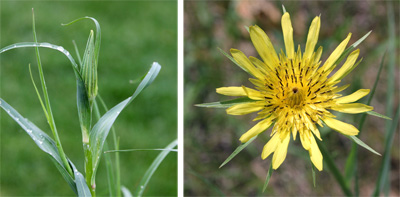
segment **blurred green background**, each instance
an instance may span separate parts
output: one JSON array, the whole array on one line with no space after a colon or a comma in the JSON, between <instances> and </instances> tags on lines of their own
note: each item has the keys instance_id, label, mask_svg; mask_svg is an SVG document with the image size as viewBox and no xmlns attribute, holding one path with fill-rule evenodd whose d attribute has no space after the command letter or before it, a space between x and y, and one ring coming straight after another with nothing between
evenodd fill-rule
<instances>
[{"instance_id":1,"label":"blurred green background","mask_svg":"<svg viewBox=\"0 0 400 197\"><path fill-rule=\"evenodd\" d=\"M84 16L95 17L101 25L102 35L98 72L99 80L99 91L109 108L132 95L139 82L155 60L162 65L161 72L154 82L146 89L123 111L114 124L117 134L120 138L120 149L149 148L163 148L177 137L177 1L171 1L42 1L1 1L0 6L0 29L1 39L0 48L19 42L33 41L31 8L35 8L36 28L39 42L47 42L62 46L76 57L72 43L75 39L81 54L84 50L90 29L96 29L91 20L85 20L66 27L59 25ZM29 136L1 109L1 151L0 196L42 196L67 196L74 194L51 161L34 143ZM40 49L43 67L55 119L64 150L82 173L83 171L83 154L79 124L76 106L76 84L71 64L63 54L49 49ZM28 64L31 63L37 85L39 81L34 48L12 50L0 55L1 73L1 97L22 114L50 135L50 130L35 92L29 76ZM144 173L158 154L158 151L120 152L121 164L121 183L134 192ZM167 156L150 181L144 195L177 196L177 154L173 152ZM101 160L96 181L98 195L108 195L107 177L104 160Z\"/></svg>"},{"instance_id":2,"label":"blurred green background","mask_svg":"<svg viewBox=\"0 0 400 197\"><path fill-rule=\"evenodd\" d=\"M294 41L297 49L298 44L304 49L309 26L313 18L321 14L321 29L317 45L324 48L322 59L324 61L349 32L353 33L350 44L355 42L369 31L373 30L369 37L360 45L360 57L364 58L360 65L341 82L342 86L351 83L345 94L349 94L360 88L372 88L384 51L387 50L385 65L374 97L371 104L377 112L390 115L399 104L399 16L399 1L251 1L210 1L206 2L192 1L185 1L185 159L185 194L190 196L207 195L248 196L268 195L279 196L291 196L344 195L325 163L323 172L317 172L317 186L313 188L311 169L308 153L301 146L299 140L290 143L288 156L282 165L273 173L266 192L261 192L271 159L262 160L260 155L263 147L269 138L270 129L261 135L257 139L220 170L219 165L240 145L238 138L255 124L252 120L255 115L237 116L228 116L224 109L201 108L194 107L194 104L226 100L231 98L216 94L215 89L224 86L253 86L248 80L249 76L217 50L218 46L227 53L231 47L241 50L248 56L259 57L244 26L250 26L256 24L265 30L277 50L284 47L281 25L282 3L290 14L294 30ZM360 147L358 156L360 195L371 195L374 189L382 158ZM323 142L331 153L339 169L343 173L346 160L351 148L351 140L336 132L328 132L323 134ZM361 139L381 154L384 149L385 120L372 116L367 116ZM397 131L392 149L391 160L390 196L399 196L400 181L399 176L399 135ZM338 118L357 126L360 115L343 114ZM395 86L388 89L388 83ZM389 64L394 69L389 70ZM390 104L392 108L386 109Z\"/></svg>"}]
</instances>

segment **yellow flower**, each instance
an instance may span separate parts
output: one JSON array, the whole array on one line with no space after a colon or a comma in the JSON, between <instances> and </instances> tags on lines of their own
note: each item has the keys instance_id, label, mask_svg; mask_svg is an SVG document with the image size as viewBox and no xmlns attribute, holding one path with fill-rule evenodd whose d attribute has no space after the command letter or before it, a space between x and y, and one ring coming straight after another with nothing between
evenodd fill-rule
<instances>
[{"instance_id":1,"label":"yellow flower","mask_svg":"<svg viewBox=\"0 0 400 197\"><path fill-rule=\"evenodd\" d=\"M254 120L262 120L239 138L242 143L246 142L267 129L273 124L271 138L264 147L262 153L262 159L266 159L269 155L273 153L272 163L273 169L277 169L285 159L291 134L295 140L298 132L304 150L308 150L312 163L320 172L323 168L323 158L315 138L322 140L316 124L323 127L323 123L329 127L345 135L352 136L357 135L359 131L353 125L337 120L330 110L346 113L360 113L373 110L373 107L359 103L352 103L369 94L369 89L361 89L347 96L343 96L339 93L350 85L336 86L342 78L358 65L357 60L359 53L358 49L349 54L345 62L337 72L328 76L337 65L337 61L345 49L351 37L351 32L336 48L322 65L320 59L322 52L322 46L315 51L320 27L320 17L314 17L309 30L305 50L302 55L300 45L295 52L293 37L293 30L289 13L286 12L282 17L282 27L286 53L277 54L270 40L263 30L257 26L249 26L250 38L263 61L253 57L248 58L240 51L232 48L230 51L235 61L246 71L254 77L249 79L251 83L255 85L255 89L244 87L222 87L217 89L217 93L229 96L244 96L250 98L252 102L236 104L226 110L229 115L243 115L258 111L258 115Z\"/></svg>"}]
</instances>

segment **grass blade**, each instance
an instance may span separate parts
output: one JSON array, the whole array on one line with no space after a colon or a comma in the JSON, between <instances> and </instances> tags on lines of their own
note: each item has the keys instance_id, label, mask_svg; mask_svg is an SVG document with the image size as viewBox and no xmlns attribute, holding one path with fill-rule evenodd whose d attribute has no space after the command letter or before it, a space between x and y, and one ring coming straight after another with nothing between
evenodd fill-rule
<instances>
[{"instance_id":1,"label":"grass blade","mask_svg":"<svg viewBox=\"0 0 400 197\"><path fill-rule=\"evenodd\" d=\"M10 106L7 102L0 98L0 105L9 115L12 118L21 126L41 150L48 154L55 165L72 189L76 194L78 193L74 178L72 177L64 166L61 158L57 149L56 144L53 139L52 139L44 132L31 122L19 114L14 108ZM67 160L69 161L69 166L72 166L75 172L76 169L71 161Z\"/></svg>"},{"instance_id":2,"label":"grass blade","mask_svg":"<svg viewBox=\"0 0 400 197\"><path fill-rule=\"evenodd\" d=\"M210 103L196 104L195 106L199 107L216 108L228 108L234 105L239 104L246 103L255 102L255 100L253 100L247 97L241 97L243 98L239 98L225 101L214 102Z\"/></svg>"},{"instance_id":3,"label":"grass blade","mask_svg":"<svg viewBox=\"0 0 400 197\"><path fill-rule=\"evenodd\" d=\"M268 185L270 179L272 175L273 170L272 167L272 161L269 168L269 169L267 173L267 175L263 188L262 192L266 192L265 191Z\"/></svg>"},{"instance_id":4,"label":"grass blade","mask_svg":"<svg viewBox=\"0 0 400 197\"><path fill-rule=\"evenodd\" d=\"M118 116L123 109L136 98L136 97L142 90L153 82L155 78L158 74L161 68L161 67L158 63L154 62L151 68L139 85L133 95L115 106L104 114L100 119L93 127L90 133L90 147L92 155L94 172L92 175L92 179L95 175L101 155L104 143L107 137L111 127Z\"/></svg>"},{"instance_id":5,"label":"grass blade","mask_svg":"<svg viewBox=\"0 0 400 197\"><path fill-rule=\"evenodd\" d=\"M400 104L397 108L397 112L396 113L388 134L386 138L385 139L385 150L383 154L383 161L381 166L379 175L375 189L373 196L379 196L381 190L384 185L385 181L388 179L390 168L390 159L391 149L393 144L394 136L396 129L397 128L400 116Z\"/></svg>"},{"instance_id":6,"label":"grass blade","mask_svg":"<svg viewBox=\"0 0 400 197\"><path fill-rule=\"evenodd\" d=\"M85 179L82 174L75 169L74 172L75 176L75 180L77 188L78 194L79 197L90 197L92 196L88 187L85 181Z\"/></svg>"},{"instance_id":7,"label":"grass blade","mask_svg":"<svg viewBox=\"0 0 400 197\"><path fill-rule=\"evenodd\" d=\"M67 170L71 176L74 176L72 170L69 165L66 156L62 147L61 141L59 137L54 119L51 107L49 96L48 94L42 67L41 60L39 52L39 49L36 45L35 50L35 52L38 66L39 74L40 82L41 80L42 91L44 98L46 111L45 113L47 121L51 129L53 136L55 140L58 151L64 166ZM37 38L35 26L35 22L34 11L32 7L32 26L34 42L37 43ZM39 94L39 99L41 102L41 97Z\"/></svg>"},{"instance_id":8,"label":"grass blade","mask_svg":"<svg viewBox=\"0 0 400 197\"><path fill-rule=\"evenodd\" d=\"M231 160L240 152L246 147L253 141L258 137L256 136L252 138L247 142L245 143L240 145L239 147L235 149L233 153L221 164L219 168L223 167L226 164Z\"/></svg>"},{"instance_id":9,"label":"grass blade","mask_svg":"<svg viewBox=\"0 0 400 197\"><path fill-rule=\"evenodd\" d=\"M155 171L158 167L160 164L168 154L170 151L170 149L175 148L173 147L177 146L177 140L175 140L172 142L165 148L167 150L162 151L153 162L144 175L139 184L140 185L138 189L137 188L136 196L142 196L145 189L148 183Z\"/></svg>"}]
</instances>

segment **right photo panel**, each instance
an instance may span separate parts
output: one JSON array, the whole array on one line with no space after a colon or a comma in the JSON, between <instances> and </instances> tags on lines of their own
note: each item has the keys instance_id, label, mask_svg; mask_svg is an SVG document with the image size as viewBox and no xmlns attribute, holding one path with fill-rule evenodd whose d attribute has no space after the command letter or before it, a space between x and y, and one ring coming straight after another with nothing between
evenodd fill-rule
<instances>
[{"instance_id":1,"label":"right photo panel","mask_svg":"<svg viewBox=\"0 0 400 197\"><path fill-rule=\"evenodd\" d=\"M398 139L399 101L399 67L398 52L399 26L399 2L391 1L249 1L241 0L237 1L184 1L184 196L332 196L399 195L399 143L393 143L393 139Z\"/></svg>"}]
</instances>

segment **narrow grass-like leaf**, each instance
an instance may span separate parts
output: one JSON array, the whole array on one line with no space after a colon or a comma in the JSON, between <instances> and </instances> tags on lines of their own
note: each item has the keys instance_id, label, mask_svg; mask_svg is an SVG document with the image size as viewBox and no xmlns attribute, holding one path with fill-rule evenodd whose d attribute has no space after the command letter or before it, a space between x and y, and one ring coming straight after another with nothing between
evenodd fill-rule
<instances>
[{"instance_id":1,"label":"narrow grass-like leaf","mask_svg":"<svg viewBox=\"0 0 400 197\"><path fill-rule=\"evenodd\" d=\"M267 187L269 182L272 175L273 170L272 167L272 161L268 170L267 175L263 188L262 192L266 192L265 191Z\"/></svg>"},{"instance_id":2,"label":"narrow grass-like leaf","mask_svg":"<svg viewBox=\"0 0 400 197\"><path fill-rule=\"evenodd\" d=\"M64 166L67 170L71 176L74 176L72 170L69 165L66 156L62 147L62 144L58 134L55 121L53 115L52 111L49 97L43 71L39 50L39 49L36 45L35 50L36 58L38 66L39 76L41 82L42 92L44 97L44 101L46 112L45 111L46 118L51 130L60 156ZM38 44L35 26L35 23L34 10L32 7L32 27L34 42ZM41 97L40 94L37 96ZM41 98L38 99L41 100Z\"/></svg>"},{"instance_id":3,"label":"narrow grass-like leaf","mask_svg":"<svg viewBox=\"0 0 400 197\"><path fill-rule=\"evenodd\" d=\"M347 136L354 141L354 142L368 150L373 153L380 156L382 155L380 154L374 150L358 138L354 136Z\"/></svg>"},{"instance_id":4,"label":"narrow grass-like leaf","mask_svg":"<svg viewBox=\"0 0 400 197\"><path fill-rule=\"evenodd\" d=\"M221 164L219 168L223 167L226 164L231 160L240 152L246 147L253 141L258 137L256 136L252 138L247 142L242 144L234 150L234 152Z\"/></svg>"},{"instance_id":5,"label":"narrow grass-like leaf","mask_svg":"<svg viewBox=\"0 0 400 197\"><path fill-rule=\"evenodd\" d=\"M328 169L332 172L332 176L333 175L340 186L343 192L346 196L354 196L349 188L347 183L337 167L333 159L324 145L318 140L316 140L324 159L324 162L328 165L326 165Z\"/></svg>"},{"instance_id":6,"label":"narrow grass-like leaf","mask_svg":"<svg viewBox=\"0 0 400 197\"><path fill-rule=\"evenodd\" d=\"M64 166L61 158L57 149L56 144L53 139L50 138L46 133L41 130L34 124L22 116L4 100L0 98L0 105L9 115L12 118L21 126L32 139L40 149L49 155L59 171L75 193L77 193L77 188L73 177L69 174L67 170ZM75 169L71 161L69 161L69 165Z\"/></svg>"},{"instance_id":7,"label":"narrow grass-like leaf","mask_svg":"<svg viewBox=\"0 0 400 197\"><path fill-rule=\"evenodd\" d=\"M137 97L138 94L146 87L151 84L160 71L161 67L158 63L154 62L151 68L139 85L133 95L115 106L104 114L99 121L95 124L90 132L90 147L92 155L94 172L92 175L93 179L95 175L101 155L104 143L112 125L122 110Z\"/></svg>"},{"instance_id":8,"label":"narrow grass-like leaf","mask_svg":"<svg viewBox=\"0 0 400 197\"><path fill-rule=\"evenodd\" d=\"M128 190L125 186L122 186L121 189L122 192L124 197L132 197L132 195L130 191L129 192L129 188Z\"/></svg>"},{"instance_id":9,"label":"narrow grass-like leaf","mask_svg":"<svg viewBox=\"0 0 400 197\"><path fill-rule=\"evenodd\" d=\"M370 111L366 112L367 114L375 116L388 120L393 120L391 118L384 115L378 113L374 111Z\"/></svg>"},{"instance_id":10,"label":"narrow grass-like leaf","mask_svg":"<svg viewBox=\"0 0 400 197\"><path fill-rule=\"evenodd\" d=\"M142 178L139 184L139 186L135 195L136 196L142 196L145 189L152 176L160 164L169 153L171 149L172 149L176 146L177 146L178 141L176 140L175 140L172 142L165 148L167 150L162 151L153 162L148 169Z\"/></svg>"},{"instance_id":11,"label":"narrow grass-like leaf","mask_svg":"<svg viewBox=\"0 0 400 197\"><path fill-rule=\"evenodd\" d=\"M240 98L224 101L214 102L210 103L196 104L195 106L199 107L216 108L228 108L234 105L239 104L254 102L256 101L246 97L242 97Z\"/></svg>"},{"instance_id":12,"label":"narrow grass-like leaf","mask_svg":"<svg viewBox=\"0 0 400 197\"><path fill-rule=\"evenodd\" d=\"M252 75L250 72L238 63L236 61L234 58L222 50L223 49L218 48L218 50L230 60L243 70L249 74Z\"/></svg>"},{"instance_id":13,"label":"narrow grass-like leaf","mask_svg":"<svg viewBox=\"0 0 400 197\"><path fill-rule=\"evenodd\" d=\"M85 179L81 173L75 169L74 172L76 185L79 197L90 197L92 196L88 187L85 181Z\"/></svg>"},{"instance_id":14,"label":"narrow grass-like leaf","mask_svg":"<svg viewBox=\"0 0 400 197\"><path fill-rule=\"evenodd\" d=\"M82 67L82 61L80 55L79 50L75 41L73 39L72 42L74 46L75 51L78 58L79 68L77 69L81 69Z\"/></svg>"},{"instance_id":15,"label":"narrow grass-like leaf","mask_svg":"<svg viewBox=\"0 0 400 197\"><path fill-rule=\"evenodd\" d=\"M399 122L400 114L400 104L397 108L397 109L396 113L388 134L386 138L385 139L385 149L383 155L383 159L382 165L381 165L378 179L376 182L376 184L373 196L379 196L382 188L385 184L385 182L388 178L390 169L390 158L392 146L393 145L394 135Z\"/></svg>"}]
</instances>

